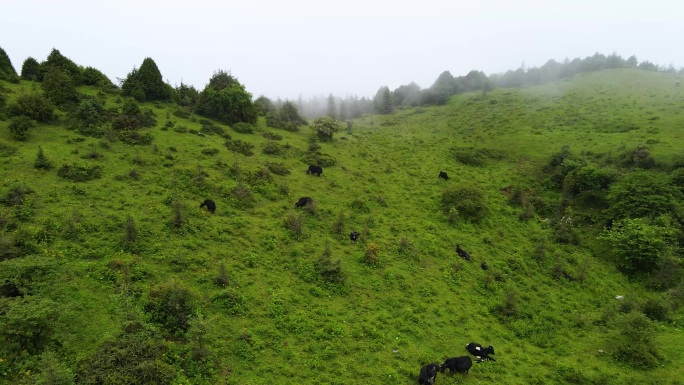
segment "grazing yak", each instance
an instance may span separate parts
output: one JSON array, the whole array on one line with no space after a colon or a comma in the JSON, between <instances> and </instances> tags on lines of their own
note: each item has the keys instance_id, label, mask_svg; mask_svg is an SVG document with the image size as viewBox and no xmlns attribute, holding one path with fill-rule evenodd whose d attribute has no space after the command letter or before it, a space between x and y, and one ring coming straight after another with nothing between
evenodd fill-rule
<instances>
[{"instance_id":1,"label":"grazing yak","mask_svg":"<svg viewBox=\"0 0 684 385\"><path fill-rule=\"evenodd\" d=\"M493 355L495 354L492 346L485 348L481 345L477 343L472 342L466 345L466 350L471 354L477 358L477 362L479 363L483 361L488 360L495 361L494 357L489 357L490 354Z\"/></svg>"},{"instance_id":2,"label":"grazing yak","mask_svg":"<svg viewBox=\"0 0 684 385\"><path fill-rule=\"evenodd\" d=\"M468 261L471 261L471 257L469 253L466 251L460 248L460 245L457 245L456 248L456 253L461 257Z\"/></svg>"},{"instance_id":3,"label":"grazing yak","mask_svg":"<svg viewBox=\"0 0 684 385\"><path fill-rule=\"evenodd\" d=\"M216 208L216 205L214 201L210 199L205 199L204 202L201 203L199 207L202 208L206 206L208 210L212 213L214 213Z\"/></svg>"},{"instance_id":4,"label":"grazing yak","mask_svg":"<svg viewBox=\"0 0 684 385\"><path fill-rule=\"evenodd\" d=\"M438 370L440 370L440 365L436 363L431 363L426 365L421 368L419 376L418 383L422 385L422 384L433 385L437 374Z\"/></svg>"},{"instance_id":5,"label":"grazing yak","mask_svg":"<svg viewBox=\"0 0 684 385\"><path fill-rule=\"evenodd\" d=\"M323 171L322 167L318 165L309 165L307 172L307 174L315 174L320 177Z\"/></svg>"},{"instance_id":6,"label":"grazing yak","mask_svg":"<svg viewBox=\"0 0 684 385\"><path fill-rule=\"evenodd\" d=\"M295 208L302 207L309 205L313 202L312 198L308 197L301 197L297 202L296 201Z\"/></svg>"},{"instance_id":7,"label":"grazing yak","mask_svg":"<svg viewBox=\"0 0 684 385\"><path fill-rule=\"evenodd\" d=\"M455 373L453 372L465 373L467 374L469 369L472 367L472 359L468 356L462 356L458 357L447 358L440 368L440 372L443 373L445 369L449 369L451 374Z\"/></svg>"},{"instance_id":8,"label":"grazing yak","mask_svg":"<svg viewBox=\"0 0 684 385\"><path fill-rule=\"evenodd\" d=\"M445 180L445 181L448 180L448 176L446 172L442 171L440 171L439 176L439 178L441 178Z\"/></svg>"},{"instance_id":9,"label":"grazing yak","mask_svg":"<svg viewBox=\"0 0 684 385\"><path fill-rule=\"evenodd\" d=\"M357 241L360 235L360 233L356 231L354 231L350 233L350 240L355 241Z\"/></svg>"},{"instance_id":10,"label":"grazing yak","mask_svg":"<svg viewBox=\"0 0 684 385\"><path fill-rule=\"evenodd\" d=\"M484 270L488 270L489 268L488 264L487 263L483 261L481 264L481 268Z\"/></svg>"}]
</instances>

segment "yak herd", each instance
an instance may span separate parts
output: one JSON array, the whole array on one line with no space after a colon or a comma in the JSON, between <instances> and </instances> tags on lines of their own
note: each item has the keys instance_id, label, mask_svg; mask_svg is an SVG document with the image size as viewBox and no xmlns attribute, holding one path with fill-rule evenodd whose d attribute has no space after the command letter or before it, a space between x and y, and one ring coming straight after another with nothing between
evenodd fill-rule
<instances>
[{"instance_id":1,"label":"yak herd","mask_svg":"<svg viewBox=\"0 0 684 385\"><path fill-rule=\"evenodd\" d=\"M450 375L456 372L467 374L472 365L472 360L469 356L449 357L441 365L434 362L423 366L420 371L418 381L419 384L433 385L436 378L437 373L444 373L448 368ZM476 357L476 362L479 363L485 361L496 361L489 355L494 355L494 350L492 346L486 348L476 342L472 342L466 345L466 350L472 355ZM295 208L304 207L313 203L312 197L301 197L295 204ZM200 204L200 208L206 207L213 214L216 209L216 205L214 201L210 199L206 199ZM323 172L322 167L317 165L310 165L307 170L307 174L316 175L320 177ZM456 249L456 254L467 261L471 261L470 253L463 249L457 244ZM352 231L349 236L350 240L355 241L359 239L360 233L356 231ZM439 171L439 178L448 180L447 172ZM489 266L483 261L481 264L482 269L487 270Z\"/></svg>"}]
</instances>

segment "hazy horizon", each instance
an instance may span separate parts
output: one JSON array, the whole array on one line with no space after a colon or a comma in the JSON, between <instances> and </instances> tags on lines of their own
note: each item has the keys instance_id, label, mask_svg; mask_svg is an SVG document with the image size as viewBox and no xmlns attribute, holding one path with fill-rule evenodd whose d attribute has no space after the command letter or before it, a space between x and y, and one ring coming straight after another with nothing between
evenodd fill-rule
<instances>
[{"instance_id":1,"label":"hazy horizon","mask_svg":"<svg viewBox=\"0 0 684 385\"><path fill-rule=\"evenodd\" d=\"M488 75L526 67L540 67L550 59L559 61L590 56L597 52L606 55L614 53L626 59L631 56L663 66L684 67L684 52L669 44L681 31L684 3L656 0L648 3L648 7L611 0L601 2L581 0L568 4L523 0L516 2L488 0L462 5L458 2L429 0L411 3L404 1L374 3L355 0L332 4L307 0L276 2L261 0L232 4L200 0L191 3L123 0L113 3L101 0L89 1L6 0L0 18L0 42L18 73L26 57L33 57L41 63L54 47L79 65L98 68L116 83L149 57L155 61L165 81L176 87L182 82L202 90L216 70L230 71L253 95L292 100L326 95L373 97L380 87L387 86L392 90L415 81L422 88L428 88L442 72L449 71L455 76L465 75L472 70L480 70Z\"/></svg>"}]
</instances>

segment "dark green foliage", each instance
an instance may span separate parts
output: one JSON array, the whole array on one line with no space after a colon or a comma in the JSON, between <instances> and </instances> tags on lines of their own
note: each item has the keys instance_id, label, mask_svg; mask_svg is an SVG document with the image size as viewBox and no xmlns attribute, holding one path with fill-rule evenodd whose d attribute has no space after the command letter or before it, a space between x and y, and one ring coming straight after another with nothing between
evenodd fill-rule
<instances>
[{"instance_id":1,"label":"dark green foliage","mask_svg":"<svg viewBox=\"0 0 684 385\"><path fill-rule=\"evenodd\" d=\"M266 115L266 122L269 127L278 128L293 132L299 131L299 127L308 123L299 113L295 104L289 101L285 101L281 107L276 111L271 110Z\"/></svg>"},{"instance_id":2,"label":"dark green foliage","mask_svg":"<svg viewBox=\"0 0 684 385\"><path fill-rule=\"evenodd\" d=\"M107 92L114 92L117 88L106 75L97 69L92 67L86 67L82 72L82 80L84 85L87 85L97 87L102 91Z\"/></svg>"},{"instance_id":3,"label":"dark green foliage","mask_svg":"<svg viewBox=\"0 0 684 385\"><path fill-rule=\"evenodd\" d=\"M215 134L226 138L226 133L224 128L216 124L212 121L205 119L200 119L200 123L202 127L200 132L207 135L211 135Z\"/></svg>"},{"instance_id":4,"label":"dark green foliage","mask_svg":"<svg viewBox=\"0 0 684 385\"><path fill-rule=\"evenodd\" d=\"M271 141L267 141L264 145L262 151L266 154L270 155L281 156L285 154L287 150L285 147Z\"/></svg>"},{"instance_id":5,"label":"dark green foliage","mask_svg":"<svg viewBox=\"0 0 684 385\"><path fill-rule=\"evenodd\" d=\"M626 175L620 180L612 184L608 193L607 198L610 205L610 212L614 219L643 217L652 218L665 214L673 214L678 215L680 211L680 206L683 199L682 193L678 188L671 184L667 175L646 171L636 171Z\"/></svg>"},{"instance_id":6,"label":"dark green foliage","mask_svg":"<svg viewBox=\"0 0 684 385\"><path fill-rule=\"evenodd\" d=\"M156 384L161 385L170 384L177 375L176 370L166 362L165 356L168 349L162 338L150 327L138 321L132 321L127 323L119 334L100 345L96 351L81 361L76 376L76 383L93 385L106 384L132 385L137 384Z\"/></svg>"},{"instance_id":7,"label":"dark green foliage","mask_svg":"<svg viewBox=\"0 0 684 385\"><path fill-rule=\"evenodd\" d=\"M18 184L13 187L9 189L7 193L2 197L0 199L0 203L6 206L16 206L24 204L27 196L34 193L33 189L23 184Z\"/></svg>"},{"instance_id":8,"label":"dark green foliage","mask_svg":"<svg viewBox=\"0 0 684 385\"><path fill-rule=\"evenodd\" d=\"M325 252L314 264L314 268L321 278L324 283L340 285L345 283L346 279L346 274L342 270L340 259L334 260L330 257L329 252Z\"/></svg>"},{"instance_id":9,"label":"dark green foliage","mask_svg":"<svg viewBox=\"0 0 684 385\"><path fill-rule=\"evenodd\" d=\"M654 270L668 252L669 247L669 241L673 234L672 226L666 218L660 218L656 221L652 221L646 218L633 218L614 221L611 229L606 231L600 238L607 240L611 246L611 252L615 258L618 266L625 271L632 273L648 273Z\"/></svg>"},{"instance_id":10,"label":"dark green foliage","mask_svg":"<svg viewBox=\"0 0 684 385\"><path fill-rule=\"evenodd\" d=\"M221 263L219 266L218 272L216 277L215 280L216 285L223 288L227 287L230 282L227 269L225 265L225 263Z\"/></svg>"},{"instance_id":11,"label":"dark green foliage","mask_svg":"<svg viewBox=\"0 0 684 385\"><path fill-rule=\"evenodd\" d=\"M4 344L10 349L18 353L24 351L33 354L40 352L50 343L57 326L57 321L59 313L59 305L51 300L35 296L25 296L8 303L8 307L3 312L3 317L0 317L0 335Z\"/></svg>"},{"instance_id":12,"label":"dark green foliage","mask_svg":"<svg viewBox=\"0 0 684 385\"><path fill-rule=\"evenodd\" d=\"M644 169L649 169L653 168L656 164L655 160L651 154L649 146L644 145L639 145L633 150L623 155L621 161L621 165L628 167L632 167Z\"/></svg>"},{"instance_id":13,"label":"dark green foliage","mask_svg":"<svg viewBox=\"0 0 684 385\"><path fill-rule=\"evenodd\" d=\"M303 234L303 226L304 220L301 214L290 213L284 220L284 227L292 234L295 239L301 238Z\"/></svg>"},{"instance_id":14,"label":"dark green foliage","mask_svg":"<svg viewBox=\"0 0 684 385\"><path fill-rule=\"evenodd\" d=\"M318 152L309 152L302 157L302 162L306 164L314 164L319 165L322 167L331 167L337 165L337 160L331 155Z\"/></svg>"},{"instance_id":15,"label":"dark green foliage","mask_svg":"<svg viewBox=\"0 0 684 385\"><path fill-rule=\"evenodd\" d=\"M84 182L92 180L101 178L102 174L102 166L96 165L91 167L76 165L75 164L69 165L64 164L58 171L57 175L62 178L70 180L76 182Z\"/></svg>"},{"instance_id":16,"label":"dark green foliage","mask_svg":"<svg viewBox=\"0 0 684 385\"><path fill-rule=\"evenodd\" d=\"M123 142L127 144L134 145L148 145L152 143L153 139L152 135L150 133L137 131L123 131L118 134L119 139Z\"/></svg>"},{"instance_id":17,"label":"dark green foliage","mask_svg":"<svg viewBox=\"0 0 684 385\"><path fill-rule=\"evenodd\" d=\"M109 112L105 109L105 105L103 99L92 97L84 97L75 109L69 112L69 117L70 125L80 133L86 135L97 136L101 136L103 132L103 125L111 120Z\"/></svg>"},{"instance_id":18,"label":"dark green foliage","mask_svg":"<svg viewBox=\"0 0 684 385\"><path fill-rule=\"evenodd\" d=\"M76 84L68 72L57 67L49 66L46 71L43 78L42 87L44 91L44 95L57 106L64 106L76 103L78 103L80 97L76 89Z\"/></svg>"},{"instance_id":19,"label":"dark green foliage","mask_svg":"<svg viewBox=\"0 0 684 385\"><path fill-rule=\"evenodd\" d=\"M53 167L52 162L48 160L44 153L43 149L39 146L35 162L34 163L34 168L39 169L49 170Z\"/></svg>"},{"instance_id":20,"label":"dark green foliage","mask_svg":"<svg viewBox=\"0 0 684 385\"><path fill-rule=\"evenodd\" d=\"M394 109L393 105L391 92L387 86L382 86L377 92L373 100L374 104L374 111L379 114L390 114Z\"/></svg>"},{"instance_id":21,"label":"dark green foliage","mask_svg":"<svg viewBox=\"0 0 684 385\"><path fill-rule=\"evenodd\" d=\"M244 122L238 122L232 126L233 130L239 133L247 134L251 134L254 130L254 126L252 124Z\"/></svg>"},{"instance_id":22,"label":"dark green foliage","mask_svg":"<svg viewBox=\"0 0 684 385\"><path fill-rule=\"evenodd\" d=\"M8 112L10 116L15 116L24 115L38 122L45 123L52 122L55 118L54 108L51 102L45 98L42 94L36 93L31 93L18 96L15 101L8 106Z\"/></svg>"},{"instance_id":23,"label":"dark green foliage","mask_svg":"<svg viewBox=\"0 0 684 385\"><path fill-rule=\"evenodd\" d=\"M215 148L206 148L202 150L201 153L205 155L215 155L219 153L220 151L219 149Z\"/></svg>"},{"instance_id":24,"label":"dark green foliage","mask_svg":"<svg viewBox=\"0 0 684 385\"><path fill-rule=\"evenodd\" d=\"M9 57L5 51L0 46L0 80L4 80L12 82L19 82L19 78L16 71L13 66Z\"/></svg>"},{"instance_id":25,"label":"dark green foliage","mask_svg":"<svg viewBox=\"0 0 684 385\"><path fill-rule=\"evenodd\" d=\"M132 98L128 98L124 100L121 114L114 118L112 124L112 128L119 130L136 130L142 127L152 127L156 125L156 122L153 111L150 109L141 110L140 106L136 100Z\"/></svg>"},{"instance_id":26,"label":"dark green foliage","mask_svg":"<svg viewBox=\"0 0 684 385\"><path fill-rule=\"evenodd\" d=\"M237 139L228 139L224 144L229 150L246 156L250 156L254 154L253 150L254 146L253 144Z\"/></svg>"},{"instance_id":27,"label":"dark green foliage","mask_svg":"<svg viewBox=\"0 0 684 385\"><path fill-rule=\"evenodd\" d=\"M186 107L190 107L195 106L199 96L199 92L192 86L188 86L181 82L180 86L176 87L174 94L174 98L176 102L179 106ZM175 111L186 110L182 108L179 108ZM185 118L189 117L189 111L186 116L182 116ZM177 115L176 116L182 117Z\"/></svg>"},{"instance_id":28,"label":"dark green foliage","mask_svg":"<svg viewBox=\"0 0 684 385\"><path fill-rule=\"evenodd\" d=\"M81 68L68 58L62 55L57 49L53 49L48 56L46 61L40 64L40 71L43 73L41 81L45 80L44 76L52 69L58 69L66 73L70 78L74 85L79 85L83 84L81 72Z\"/></svg>"},{"instance_id":29,"label":"dark green foliage","mask_svg":"<svg viewBox=\"0 0 684 385\"><path fill-rule=\"evenodd\" d=\"M365 250L363 259L363 263L364 263L370 266L380 266L380 246L375 243L368 243Z\"/></svg>"},{"instance_id":30,"label":"dark green foliage","mask_svg":"<svg viewBox=\"0 0 684 385\"><path fill-rule=\"evenodd\" d=\"M261 135L267 139L271 140L278 141L282 140L284 138L282 136L276 133L270 132L265 132Z\"/></svg>"},{"instance_id":31,"label":"dark green foliage","mask_svg":"<svg viewBox=\"0 0 684 385\"><path fill-rule=\"evenodd\" d=\"M124 244L129 244L135 242L138 235L138 231L134 219L129 215L126 220L124 224L124 235L122 240Z\"/></svg>"},{"instance_id":32,"label":"dark green foliage","mask_svg":"<svg viewBox=\"0 0 684 385\"><path fill-rule=\"evenodd\" d=\"M465 184L460 185L462 186L450 188L442 192L441 199L441 204L443 213L448 216L456 214L457 216L474 222L478 222L484 218L488 211L486 204L484 193L477 187Z\"/></svg>"},{"instance_id":33,"label":"dark green foliage","mask_svg":"<svg viewBox=\"0 0 684 385\"><path fill-rule=\"evenodd\" d=\"M172 225L177 228L181 228L186 221L183 211L183 207L180 201L176 200L173 200L172 205L172 210L173 214L172 219Z\"/></svg>"},{"instance_id":34,"label":"dark green foliage","mask_svg":"<svg viewBox=\"0 0 684 385\"><path fill-rule=\"evenodd\" d=\"M251 100L251 94L237 80L229 74L223 71L218 71L210 80L209 84L205 88L199 95L196 109L197 113L212 118L216 119L226 124L231 125L240 122L244 122L252 124L256 123L257 113L255 108Z\"/></svg>"},{"instance_id":35,"label":"dark green foliage","mask_svg":"<svg viewBox=\"0 0 684 385\"><path fill-rule=\"evenodd\" d=\"M139 69L135 69L130 73L124 81L121 87L123 95L133 97L139 102L160 100L158 101L167 101L172 99L172 88L164 82L161 74L156 64L150 57L144 59Z\"/></svg>"},{"instance_id":36,"label":"dark green foliage","mask_svg":"<svg viewBox=\"0 0 684 385\"><path fill-rule=\"evenodd\" d=\"M16 140L23 141L27 139L29 130L35 127L37 123L29 117L21 115L23 116L16 116L12 118L8 127L9 131Z\"/></svg>"},{"instance_id":37,"label":"dark green foliage","mask_svg":"<svg viewBox=\"0 0 684 385\"><path fill-rule=\"evenodd\" d=\"M32 57L28 57L24 62L22 66L21 74L21 78L25 80L38 81L42 81L42 74L40 70L40 65L38 61Z\"/></svg>"},{"instance_id":38,"label":"dark green foliage","mask_svg":"<svg viewBox=\"0 0 684 385\"><path fill-rule=\"evenodd\" d=\"M593 164L587 164L574 169L567 174L563 181L563 190L565 194L586 202L604 202L608 190L611 184L618 179L618 174L614 169L604 168L600 168Z\"/></svg>"},{"instance_id":39,"label":"dark green foliage","mask_svg":"<svg viewBox=\"0 0 684 385\"><path fill-rule=\"evenodd\" d=\"M36 385L70 385L75 384L75 375L71 369L63 362L60 361L57 355L51 351L47 350L41 355L41 368L40 372L37 376L36 381Z\"/></svg>"},{"instance_id":40,"label":"dark green foliage","mask_svg":"<svg viewBox=\"0 0 684 385\"><path fill-rule=\"evenodd\" d=\"M670 175L670 180L672 184L680 190L680 192L684 193L684 166L673 171Z\"/></svg>"},{"instance_id":41,"label":"dark green foliage","mask_svg":"<svg viewBox=\"0 0 684 385\"><path fill-rule=\"evenodd\" d=\"M258 97L254 102L255 107L259 116L266 116L270 113L274 112L276 109L271 100L266 97L262 95L262 96Z\"/></svg>"},{"instance_id":42,"label":"dark green foliage","mask_svg":"<svg viewBox=\"0 0 684 385\"><path fill-rule=\"evenodd\" d=\"M268 162L267 161L266 166L271 173L282 176L289 175L292 173L290 171L286 164L273 162Z\"/></svg>"},{"instance_id":43,"label":"dark green foliage","mask_svg":"<svg viewBox=\"0 0 684 385\"><path fill-rule=\"evenodd\" d=\"M620 319L621 332L613 342L614 346L613 356L619 361L634 367L641 369L648 369L656 367L661 360L661 356L658 351L655 339L655 328L651 321L643 314L639 312L632 311Z\"/></svg>"},{"instance_id":44,"label":"dark green foliage","mask_svg":"<svg viewBox=\"0 0 684 385\"><path fill-rule=\"evenodd\" d=\"M170 281L152 289L149 295L149 298L145 308L150 315L152 321L161 325L167 330L172 333L183 333L187 331L190 325L190 321L195 317L195 311L198 306L198 299L196 294L182 282L176 281Z\"/></svg>"},{"instance_id":45,"label":"dark green foliage","mask_svg":"<svg viewBox=\"0 0 684 385\"><path fill-rule=\"evenodd\" d=\"M340 122L334 119L327 116L321 116L313 121L312 128L320 140L327 142L332 141L334 133L340 132Z\"/></svg>"}]
</instances>

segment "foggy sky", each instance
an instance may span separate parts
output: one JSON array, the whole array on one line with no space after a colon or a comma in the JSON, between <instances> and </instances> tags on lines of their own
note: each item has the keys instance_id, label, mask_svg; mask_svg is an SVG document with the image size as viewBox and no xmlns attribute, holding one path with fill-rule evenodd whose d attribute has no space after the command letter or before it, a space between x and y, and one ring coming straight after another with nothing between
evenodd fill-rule
<instances>
[{"instance_id":1,"label":"foggy sky","mask_svg":"<svg viewBox=\"0 0 684 385\"><path fill-rule=\"evenodd\" d=\"M201 91L216 70L230 71L253 95L293 100L319 95L372 97L382 85L393 89L413 81L423 88L429 87L444 70L457 77L477 68L489 75L519 68L540 66L550 59L583 58L598 52L606 55L616 53L626 59L632 55L659 65L673 65L678 69L684 66L684 51L679 43L683 34L684 2L657 0L639 2L604 0L555 1L551 0L411 0L378 1L368 0L323 1L319 0L193 0L189 1L127 0L0 0L0 45L9 56L18 73L25 59L31 56L42 63L53 48L80 65L98 68L116 83L149 56L155 61L165 81L174 86L183 82Z\"/></svg>"}]
</instances>

